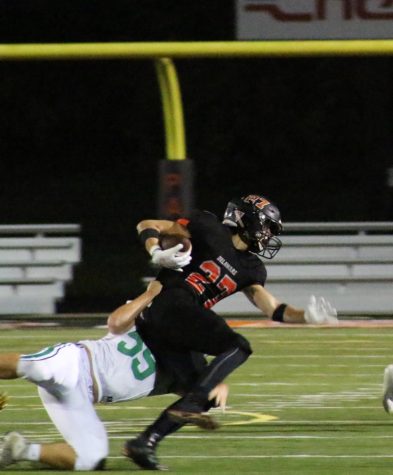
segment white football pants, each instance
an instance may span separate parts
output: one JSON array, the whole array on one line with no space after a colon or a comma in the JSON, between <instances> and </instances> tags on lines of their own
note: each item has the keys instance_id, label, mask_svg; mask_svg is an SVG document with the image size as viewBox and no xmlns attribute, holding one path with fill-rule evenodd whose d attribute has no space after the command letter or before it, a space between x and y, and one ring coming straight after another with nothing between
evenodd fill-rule
<instances>
[{"instance_id":1,"label":"white football pants","mask_svg":"<svg viewBox=\"0 0 393 475\"><path fill-rule=\"evenodd\" d=\"M72 343L66 343L43 349L37 353L29 355L22 355L18 365L18 375L38 385L38 392L49 416L67 443L75 450L77 457L74 470L93 470L101 460L106 458L108 454L108 440L106 431L94 408L93 395L93 384L87 352L83 347Z\"/></svg>"}]
</instances>

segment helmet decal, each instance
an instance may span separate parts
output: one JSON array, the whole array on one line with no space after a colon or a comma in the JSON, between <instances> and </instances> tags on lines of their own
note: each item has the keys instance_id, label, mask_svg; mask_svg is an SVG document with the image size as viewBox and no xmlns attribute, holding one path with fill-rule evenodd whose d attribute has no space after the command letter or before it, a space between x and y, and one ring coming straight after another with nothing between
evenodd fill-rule
<instances>
[{"instance_id":1,"label":"helmet decal","mask_svg":"<svg viewBox=\"0 0 393 475\"><path fill-rule=\"evenodd\" d=\"M259 209L263 209L266 205L271 204L269 200L268 200L262 196L256 195L249 195L243 198L246 203L250 203L254 205L255 207Z\"/></svg>"}]
</instances>

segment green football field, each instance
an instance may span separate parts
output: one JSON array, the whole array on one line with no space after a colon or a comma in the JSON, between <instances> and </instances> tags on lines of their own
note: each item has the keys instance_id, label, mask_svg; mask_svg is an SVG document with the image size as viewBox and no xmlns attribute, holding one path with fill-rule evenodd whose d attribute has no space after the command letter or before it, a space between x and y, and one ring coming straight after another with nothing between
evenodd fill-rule
<instances>
[{"instance_id":1,"label":"green football field","mask_svg":"<svg viewBox=\"0 0 393 475\"><path fill-rule=\"evenodd\" d=\"M161 462L169 467L171 473L186 474L232 474L253 473L257 474L348 475L380 475L393 473L393 419L383 411L381 404L382 383L384 366L393 362L393 328L295 328L267 328L238 330L251 341L254 351L250 359L231 376L229 406L225 414L215 413L222 426L215 432L206 432L188 427L168 438L161 445L158 452ZM98 413L106 425L110 439L110 455L106 469L116 474L135 472L139 469L120 454L124 440L137 434L167 405L174 400L174 396L162 396L118 404L97 406ZM0 381L0 389L7 392L10 398L8 406L0 413L0 433L17 429L32 440L41 442L60 441L60 437L42 408L34 385L22 380ZM49 329L2 330L0 336L1 352L13 351L32 352L55 342L101 337L104 331L97 329ZM26 462L11 467L5 472L53 473Z\"/></svg>"}]
</instances>

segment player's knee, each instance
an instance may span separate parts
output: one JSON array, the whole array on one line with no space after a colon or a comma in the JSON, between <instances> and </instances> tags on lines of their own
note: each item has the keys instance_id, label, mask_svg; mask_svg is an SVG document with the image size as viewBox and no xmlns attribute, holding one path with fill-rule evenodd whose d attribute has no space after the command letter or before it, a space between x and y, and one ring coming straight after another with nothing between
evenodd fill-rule
<instances>
[{"instance_id":1,"label":"player's knee","mask_svg":"<svg viewBox=\"0 0 393 475\"><path fill-rule=\"evenodd\" d=\"M103 449L93 452L95 453L90 453L78 454L75 464L74 470L78 471L93 471L104 470L106 461L106 458L108 454L108 450Z\"/></svg>"},{"instance_id":2,"label":"player's knee","mask_svg":"<svg viewBox=\"0 0 393 475\"><path fill-rule=\"evenodd\" d=\"M244 355L244 359L247 359L252 353L252 349L248 340L244 337L238 333L232 332L228 337L222 340L218 346L217 354L218 354L236 349L238 350L238 354Z\"/></svg>"},{"instance_id":3,"label":"player's knee","mask_svg":"<svg viewBox=\"0 0 393 475\"><path fill-rule=\"evenodd\" d=\"M251 355L253 351L250 344L248 340L241 335L237 334L236 343L238 344L236 345L244 354L246 360L250 355Z\"/></svg>"}]
</instances>

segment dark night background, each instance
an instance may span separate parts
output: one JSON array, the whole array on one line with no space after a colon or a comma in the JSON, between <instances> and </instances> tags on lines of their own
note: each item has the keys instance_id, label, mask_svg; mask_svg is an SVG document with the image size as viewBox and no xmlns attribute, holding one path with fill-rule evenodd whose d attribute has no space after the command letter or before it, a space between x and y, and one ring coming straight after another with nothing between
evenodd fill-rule
<instances>
[{"instance_id":1,"label":"dark night background","mask_svg":"<svg viewBox=\"0 0 393 475\"><path fill-rule=\"evenodd\" d=\"M188 155L195 164L195 205L221 215L229 198L238 194L257 191L268 196L279 205L285 221L354 221L393 220L391 192L387 185L387 169L392 166L392 105L393 57L375 57L175 60L183 97ZM78 223L82 224L83 262L76 268L74 282L67 288L67 299L59 307L59 311L106 311L142 290L141 278L148 270L148 258L137 241L135 226L140 219L156 217L157 161L166 157L160 96L153 60L110 61L0 62L0 221L5 224L32 223ZM216 0L194 2L184 1L50 1L0 0L0 43L143 41L207 41L235 39L235 3Z\"/></svg>"}]
</instances>

